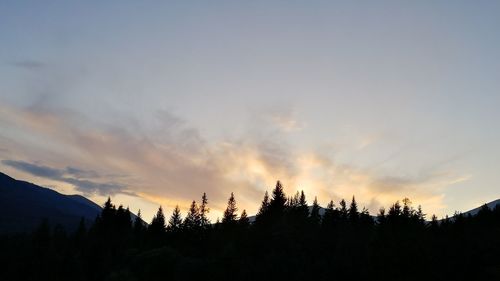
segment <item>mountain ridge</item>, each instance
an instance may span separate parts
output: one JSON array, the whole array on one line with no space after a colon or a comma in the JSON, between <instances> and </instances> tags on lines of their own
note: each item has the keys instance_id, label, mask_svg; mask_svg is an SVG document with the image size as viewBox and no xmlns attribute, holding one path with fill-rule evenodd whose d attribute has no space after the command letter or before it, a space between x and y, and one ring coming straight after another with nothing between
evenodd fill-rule
<instances>
[{"instance_id":1,"label":"mountain ridge","mask_svg":"<svg viewBox=\"0 0 500 281\"><path fill-rule=\"evenodd\" d=\"M92 201L81 195L65 195L51 189L47 188L28 182L15 179L5 174L0 172L0 204L5 208L4 212L0 213L0 233L19 233L31 231L37 227L44 219L48 220L50 224L59 224L65 227L69 231L74 230L78 225L83 216L87 224L93 222L101 210L101 207Z\"/></svg>"}]
</instances>

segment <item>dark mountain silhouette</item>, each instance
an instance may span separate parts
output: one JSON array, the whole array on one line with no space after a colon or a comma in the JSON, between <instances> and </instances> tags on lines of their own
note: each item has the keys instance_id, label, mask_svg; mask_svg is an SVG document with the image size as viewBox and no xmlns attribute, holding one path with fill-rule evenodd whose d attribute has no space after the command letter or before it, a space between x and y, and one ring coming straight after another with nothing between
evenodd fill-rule
<instances>
[{"instance_id":1,"label":"dark mountain silhouette","mask_svg":"<svg viewBox=\"0 0 500 281\"><path fill-rule=\"evenodd\" d=\"M82 217L86 220L88 224L93 223L96 217L101 211L101 207L83 196L77 195L64 195L50 189L38 186L28 182L16 180L0 172L0 204L4 210L0 214L0 233L12 233L32 231L35 228L46 218L51 225L60 224L68 230L74 230L78 225Z\"/></svg>"},{"instance_id":2,"label":"dark mountain silhouette","mask_svg":"<svg viewBox=\"0 0 500 281\"><path fill-rule=\"evenodd\" d=\"M485 203L486 206L491 210L492 210L498 205L500 205L500 199L497 199L497 200L489 202L490 203ZM481 209L484 205L483 205L463 213L465 215L469 215L469 214L473 216L477 214Z\"/></svg>"},{"instance_id":3,"label":"dark mountain silhouette","mask_svg":"<svg viewBox=\"0 0 500 281\"><path fill-rule=\"evenodd\" d=\"M117 207L109 198L103 205L97 218L89 225L80 224L76 231L68 232L54 224L40 223L32 232L16 235L0 235L0 262L5 270L0 270L0 280L85 280L100 281L125 280L195 280L199 279L230 280L330 280L335 279L358 280L400 280L402 275L404 280L500 280L500 240L500 207L497 200L483 206L473 215L459 215L439 221L434 215L427 223L424 209L413 207L410 199L406 198L380 210L375 219L352 198L350 203L342 199L337 207L332 200L322 210L314 197L312 207L308 206L305 194L301 192L291 197L286 196L282 184L278 181L271 193L266 192L254 222L250 224L245 210L239 210L236 195L231 192L223 218L212 225L206 215L209 209L207 195L203 194L200 205L194 199L188 212L184 216L177 207L168 219L160 206L150 225L145 225L139 217L133 220L130 211L121 205ZM75 217L75 223L80 220L74 211L89 207L85 198L78 196L68 196L2 175L0 179L2 202L9 204L6 209L16 226L22 221L14 211L27 218L41 219L40 211L60 220L71 214Z\"/></svg>"}]
</instances>

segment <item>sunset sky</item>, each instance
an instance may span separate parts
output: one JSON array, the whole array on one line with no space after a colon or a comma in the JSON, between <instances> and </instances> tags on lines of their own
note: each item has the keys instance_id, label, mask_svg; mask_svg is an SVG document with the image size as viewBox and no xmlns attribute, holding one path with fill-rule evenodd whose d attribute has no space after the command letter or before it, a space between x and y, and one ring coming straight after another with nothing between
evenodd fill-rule
<instances>
[{"instance_id":1,"label":"sunset sky","mask_svg":"<svg viewBox=\"0 0 500 281\"><path fill-rule=\"evenodd\" d=\"M66 194L82 194L101 205L108 195L118 204L129 206L135 213L139 208L148 222L160 204L169 216L176 203L185 211L192 199L199 200L203 192L207 192L213 221L220 216L230 192L234 192L239 209L254 215L266 190L271 190L279 178L289 194L303 189L311 202L315 195L324 207L329 200L349 199L353 196L373 213L399 199L408 197L430 214L444 215L467 210L500 197L500 1L104 1L0 1L0 171L19 179L30 181Z\"/></svg>"}]
</instances>

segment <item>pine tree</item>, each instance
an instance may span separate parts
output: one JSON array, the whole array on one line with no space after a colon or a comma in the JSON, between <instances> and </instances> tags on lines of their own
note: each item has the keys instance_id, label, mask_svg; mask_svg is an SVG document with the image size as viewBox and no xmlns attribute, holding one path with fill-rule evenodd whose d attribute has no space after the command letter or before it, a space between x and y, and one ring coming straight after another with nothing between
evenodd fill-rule
<instances>
[{"instance_id":1,"label":"pine tree","mask_svg":"<svg viewBox=\"0 0 500 281\"><path fill-rule=\"evenodd\" d=\"M379 213L377 215L377 223L382 226L386 223L386 214L385 214L386 212L384 207L382 207L379 209Z\"/></svg>"},{"instance_id":2,"label":"pine tree","mask_svg":"<svg viewBox=\"0 0 500 281\"><path fill-rule=\"evenodd\" d=\"M233 193L231 193L230 198L229 196L227 207L225 211L223 216L222 223L225 225L231 225L235 223L236 222L237 214L236 212L237 210L235 198Z\"/></svg>"},{"instance_id":3,"label":"pine tree","mask_svg":"<svg viewBox=\"0 0 500 281\"><path fill-rule=\"evenodd\" d=\"M299 201L300 193L299 194L298 190L294 196L290 196L287 201L287 208L292 209L296 209L298 206Z\"/></svg>"},{"instance_id":4,"label":"pine tree","mask_svg":"<svg viewBox=\"0 0 500 281\"><path fill-rule=\"evenodd\" d=\"M178 205L177 205L174 210L171 217L170 218L168 223L167 230L169 232L176 233L180 231L182 227L182 222L181 213Z\"/></svg>"},{"instance_id":5,"label":"pine tree","mask_svg":"<svg viewBox=\"0 0 500 281\"><path fill-rule=\"evenodd\" d=\"M388 223L394 224L398 224L401 220L402 213L401 208L399 201L396 201L389 209L388 213L386 218Z\"/></svg>"},{"instance_id":6,"label":"pine tree","mask_svg":"<svg viewBox=\"0 0 500 281\"><path fill-rule=\"evenodd\" d=\"M336 222L336 212L339 212L335 209L335 205L332 199L327 205L325 212L323 216L322 222L322 226L326 228L331 228Z\"/></svg>"},{"instance_id":7,"label":"pine tree","mask_svg":"<svg viewBox=\"0 0 500 281\"><path fill-rule=\"evenodd\" d=\"M315 197L311 210L311 212L309 218L314 227L315 226L319 225L321 221L321 217L319 211L320 211L320 207L317 201L317 197Z\"/></svg>"},{"instance_id":8,"label":"pine tree","mask_svg":"<svg viewBox=\"0 0 500 281\"><path fill-rule=\"evenodd\" d=\"M349 209L349 220L354 223L357 222L359 218L359 214L357 204L354 196L353 195L352 200Z\"/></svg>"},{"instance_id":9,"label":"pine tree","mask_svg":"<svg viewBox=\"0 0 500 281\"><path fill-rule=\"evenodd\" d=\"M199 209L200 219L200 225L202 229L206 229L206 228L210 227L210 221L207 216L210 210L207 205L208 204L208 200L206 194L207 193L203 193L201 204Z\"/></svg>"},{"instance_id":10,"label":"pine tree","mask_svg":"<svg viewBox=\"0 0 500 281\"><path fill-rule=\"evenodd\" d=\"M366 227L370 227L373 226L374 222L373 218L372 217L369 213L368 209L364 207L362 211L360 212L359 217L360 224Z\"/></svg>"},{"instance_id":11,"label":"pine tree","mask_svg":"<svg viewBox=\"0 0 500 281\"><path fill-rule=\"evenodd\" d=\"M141 213L140 209L139 209L136 217L134 221L134 226L133 224L134 232L137 235L141 235L141 234L144 230L144 222L143 222Z\"/></svg>"},{"instance_id":12,"label":"pine tree","mask_svg":"<svg viewBox=\"0 0 500 281\"><path fill-rule=\"evenodd\" d=\"M256 216L256 220L258 220L262 218L268 212L270 203L268 192L266 190L263 201L262 202L258 212Z\"/></svg>"},{"instance_id":13,"label":"pine tree","mask_svg":"<svg viewBox=\"0 0 500 281\"><path fill-rule=\"evenodd\" d=\"M277 181L276 187L275 188L272 193L272 199L270 200L269 209L273 216L281 217L284 213L286 206L287 199L286 198L283 187L280 181Z\"/></svg>"},{"instance_id":14,"label":"pine tree","mask_svg":"<svg viewBox=\"0 0 500 281\"><path fill-rule=\"evenodd\" d=\"M306 197L304 192L302 189L298 202L298 214L301 219L304 219L308 217L309 215L309 208L307 204Z\"/></svg>"},{"instance_id":15,"label":"pine tree","mask_svg":"<svg viewBox=\"0 0 500 281\"><path fill-rule=\"evenodd\" d=\"M250 226L250 222L248 216L246 212L246 210L243 210L240 216L238 223L241 227L245 229L249 227Z\"/></svg>"},{"instance_id":16,"label":"pine tree","mask_svg":"<svg viewBox=\"0 0 500 281\"><path fill-rule=\"evenodd\" d=\"M115 224L116 222L116 228L119 232L123 232L128 231L131 229L131 216L129 208L125 209L121 204L116 211L116 219Z\"/></svg>"},{"instance_id":17,"label":"pine tree","mask_svg":"<svg viewBox=\"0 0 500 281\"><path fill-rule=\"evenodd\" d=\"M195 230L199 229L201 225L200 220L200 215L199 208L197 205L196 201L193 200L190 207L187 215L183 223L183 228L187 230Z\"/></svg>"},{"instance_id":18,"label":"pine tree","mask_svg":"<svg viewBox=\"0 0 500 281\"><path fill-rule=\"evenodd\" d=\"M425 218L426 214L424 214L422 209L421 205L419 205L415 214L418 222L420 225L424 225L425 223Z\"/></svg>"},{"instance_id":19,"label":"pine tree","mask_svg":"<svg viewBox=\"0 0 500 281\"><path fill-rule=\"evenodd\" d=\"M148 229L150 233L157 235L161 235L161 234L165 233L166 228L165 221L165 216L164 216L162 207L160 206L156 214L153 218L151 223Z\"/></svg>"},{"instance_id":20,"label":"pine tree","mask_svg":"<svg viewBox=\"0 0 500 281\"><path fill-rule=\"evenodd\" d=\"M403 205L402 216L406 219L412 218L414 211L411 206L411 202L409 198L404 198L403 201Z\"/></svg>"},{"instance_id":21,"label":"pine tree","mask_svg":"<svg viewBox=\"0 0 500 281\"><path fill-rule=\"evenodd\" d=\"M102 230L109 231L113 230L116 224L116 210L115 205L112 204L110 197L109 196L107 200L105 203L101 212L101 215L99 219L99 223Z\"/></svg>"},{"instance_id":22,"label":"pine tree","mask_svg":"<svg viewBox=\"0 0 500 281\"><path fill-rule=\"evenodd\" d=\"M439 224L438 219L436 215L434 213L431 218L431 221L429 225L430 230L436 232L439 226Z\"/></svg>"},{"instance_id":23,"label":"pine tree","mask_svg":"<svg viewBox=\"0 0 500 281\"><path fill-rule=\"evenodd\" d=\"M346 222L348 218L349 213L347 208L346 201L343 199L342 199L339 204L340 206L339 211L340 219L342 222Z\"/></svg>"}]
</instances>

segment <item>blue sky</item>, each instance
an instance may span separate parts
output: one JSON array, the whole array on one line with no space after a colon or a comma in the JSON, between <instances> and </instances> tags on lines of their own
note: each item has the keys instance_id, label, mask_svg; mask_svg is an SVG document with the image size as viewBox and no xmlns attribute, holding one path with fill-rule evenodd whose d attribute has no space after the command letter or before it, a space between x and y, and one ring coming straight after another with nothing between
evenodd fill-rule
<instances>
[{"instance_id":1,"label":"blue sky","mask_svg":"<svg viewBox=\"0 0 500 281\"><path fill-rule=\"evenodd\" d=\"M496 1L358 1L154 1L150 2L128 1L50 1L2 1L0 7L0 169L14 176L48 186L65 193L81 193L99 202L109 194L119 203L142 209L148 220L161 203L169 213L176 203L183 207L206 191L211 201L213 219L219 215L230 192L234 192L240 208L254 213L265 190L281 179L290 193L303 188L310 199L317 195L320 203L354 196L372 212L398 199L409 197L429 212L442 216L499 198L500 121L500 31L500 3Z\"/></svg>"}]
</instances>

